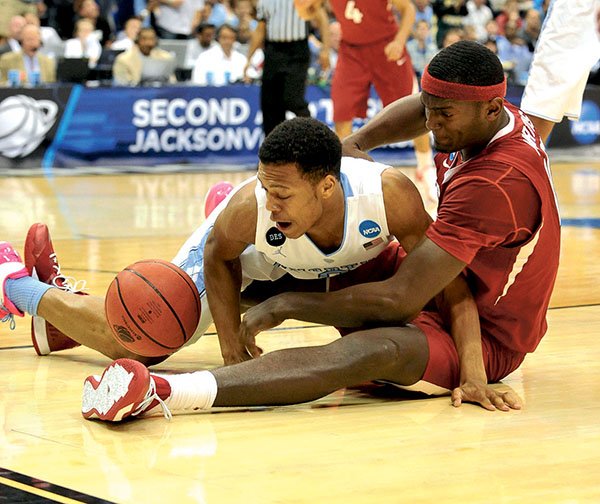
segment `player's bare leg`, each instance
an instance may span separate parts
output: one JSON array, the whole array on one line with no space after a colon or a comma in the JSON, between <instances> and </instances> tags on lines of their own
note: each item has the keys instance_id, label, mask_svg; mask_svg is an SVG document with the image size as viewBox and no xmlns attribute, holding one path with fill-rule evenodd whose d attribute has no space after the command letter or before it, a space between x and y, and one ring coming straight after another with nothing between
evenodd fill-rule
<instances>
[{"instance_id":1,"label":"player's bare leg","mask_svg":"<svg viewBox=\"0 0 600 504\"><path fill-rule=\"evenodd\" d=\"M38 315L49 322L59 330L69 337L82 345L95 350L112 359L123 358L123 357L135 359L146 364L157 363L156 359L144 358L133 354L120 345L113 336L105 316L104 305L104 298L92 296L80 296L57 289L50 289L43 296L38 307Z\"/></svg>"},{"instance_id":2,"label":"player's bare leg","mask_svg":"<svg viewBox=\"0 0 600 504\"><path fill-rule=\"evenodd\" d=\"M232 366L220 368L210 371L216 379L218 388L214 406L282 405L299 403L314 400L340 389L374 380L387 380L402 385L413 385L423 376L428 360L429 353L426 338L420 330L411 327L376 329L356 332L323 346L278 350L256 359Z\"/></svg>"},{"instance_id":3,"label":"player's bare leg","mask_svg":"<svg viewBox=\"0 0 600 504\"><path fill-rule=\"evenodd\" d=\"M128 359L118 359L106 368L101 376L91 375L84 382L82 413L85 418L118 421L128 417L158 412L161 407L165 416L170 418L172 412L191 411L205 409L215 406L222 407L294 404L318 399L336 390L374 380L385 380L401 385L415 384L424 374L429 356L426 337L420 330L411 327L377 329L356 332L323 346L279 350L249 361L215 370L165 376L151 375L148 369L138 362Z\"/></svg>"}]
</instances>

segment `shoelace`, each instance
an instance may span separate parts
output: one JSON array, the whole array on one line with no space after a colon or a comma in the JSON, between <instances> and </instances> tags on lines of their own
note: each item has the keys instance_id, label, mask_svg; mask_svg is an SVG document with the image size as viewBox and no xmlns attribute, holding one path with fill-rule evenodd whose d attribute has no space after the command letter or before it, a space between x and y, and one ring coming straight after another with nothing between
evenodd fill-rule
<instances>
[{"instance_id":1,"label":"shoelace","mask_svg":"<svg viewBox=\"0 0 600 504\"><path fill-rule=\"evenodd\" d=\"M1 323L10 322L9 326L10 330L14 330L16 327L16 323L14 319L14 315L10 313L7 313L0 321ZM0 304L0 310L5 309L7 308Z\"/></svg>"},{"instance_id":2,"label":"shoelace","mask_svg":"<svg viewBox=\"0 0 600 504\"><path fill-rule=\"evenodd\" d=\"M56 259L56 253L52 253L49 257L54 260L53 268L55 271L55 276L52 281L53 286L65 291L74 293L78 293L84 291L87 283L85 280L77 280L73 277L67 276L62 274L60 267ZM63 282L59 286L58 282Z\"/></svg>"},{"instance_id":3,"label":"shoelace","mask_svg":"<svg viewBox=\"0 0 600 504\"><path fill-rule=\"evenodd\" d=\"M145 411L146 408L155 400L158 402L162 409L164 417L168 420L172 420L172 414L169 409L165 402L160 398L156 391L156 385L154 379L150 376L150 386L148 391L144 399L140 403L138 407L135 411L131 413L132 417L138 415Z\"/></svg>"}]
</instances>

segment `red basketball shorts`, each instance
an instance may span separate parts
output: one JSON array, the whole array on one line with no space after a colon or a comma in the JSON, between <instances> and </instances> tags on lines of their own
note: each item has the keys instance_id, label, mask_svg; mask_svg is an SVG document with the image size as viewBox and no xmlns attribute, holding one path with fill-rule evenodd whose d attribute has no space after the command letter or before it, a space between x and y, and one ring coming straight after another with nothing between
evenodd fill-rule
<instances>
[{"instance_id":1,"label":"red basketball shorts","mask_svg":"<svg viewBox=\"0 0 600 504\"><path fill-rule=\"evenodd\" d=\"M388 61L383 50L388 42L384 41L364 46L355 46L341 42L338 54L338 58L333 77L331 92L331 96L333 104L333 118L335 122L351 121L354 117L361 118L366 117L368 100L370 93L370 87L372 83L384 106L396 100L411 94L417 90L416 79L410 58L407 52L397 61L393 62Z\"/></svg>"},{"instance_id":2,"label":"red basketball shorts","mask_svg":"<svg viewBox=\"0 0 600 504\"><path fill-rule=\"evenodd\" d=\"M422 379L416 384L405 388L431 394L443 394L458 386L460 382L459 358L453 339L445 329L441 317L437 312L426 309L410 322L426 335L429 348L429 361ZM379 256L353 271L330 279L329 290L333 291L361 283L381 281L393 275L406 255L398 242L392 242ZM489 382L497 382L519 367L526 355L509 349L490 336L483 333L482 342L484 362ZM338 329L342 336L358 329Z\"/></svg>"}]
</instances>

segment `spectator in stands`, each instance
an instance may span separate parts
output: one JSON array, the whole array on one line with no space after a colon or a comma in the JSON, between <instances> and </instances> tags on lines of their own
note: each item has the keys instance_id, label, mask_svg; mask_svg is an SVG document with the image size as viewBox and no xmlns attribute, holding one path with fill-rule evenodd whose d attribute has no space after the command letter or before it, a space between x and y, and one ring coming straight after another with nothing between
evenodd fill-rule
<instances>
[{"instance_id":1,"label":"spectator in stands","mask_svg":"<svg viewBox=\"0 0 600 504\"><path fill-rule=\"evenodd\" d=\"M486 4L486 0L469 0L467 3L468 14L465 20L465 25L471 26L475 29L476 39L477 41L482 42L489 38L486 30L486 25L490 20L494 19L493 13L489 6Z\"/></svg>"},{"instance_id":2,"label":"spectator in stands","mask_svg":"<svg viewBox=\"0 0 600 504\"><path fill-rule=\"evenodd\" d=\"M487 40L483 42L483 46L484 45L491 51L495 54L497 55L498 51L497 47L496 40L492 38L488 38Z\"/></svg>"},{"instance_id":3,"label":"spectator in stands","mask_svg":"<svg viewBox=\"0 0 600 504\"><path fill-rule=\"evenodd\" d=\"M134 86L151 77L152 60L172 63L172 65L167 65L170 69L170 73L162 75L162 80L172 82L176 81L174 73L175 64L174 57L172 54L157 47L158 41L155 30L151 28L142 28L139 33L136 43L130 50L124 52L116 57L113 67L113 77L115 85L124 85Z\"/></svg>"},{"instance_id":4,"label":"spectator in stands","mask_svg":"<svg viewBox=\"0 0 600 504\"><path fill-rule=\"evenodd\" d=\"M495 19L493 19L487 22L485 28L486 28L487 36L486 40L491 40L489 39L496 41L499 37L503 37L504 36L500 34L500 31L497 23Z\"/></svg>"},{"instance_id":5,"label":"spectator in stands","mask_svg":"<svg viewBox=\"0 0 600 504\"><path fill-rule=\"evenodd\" d=\"M511 22L516 25L517 29L521 29L523 24L523 20L520 16L518 0L506 0L504 7L502 11L496 18L496 22L498 23L499 33L505 34L505 28L507 23Z\"/></svg>"},{"instance_id":6,"label":"spectator in stands","mask_svg":"<svg viewBox=\"0 0 600 504\"><path fill-rule=\"evenodd\" d=\"M21 32L23 28L27 23L25 17L20 15L16 15L11 18L8 27L8 31L5 43L0 46L0 54L2 54L14 51L20 51L21 48L20 43L21 36Z\"/></svg>"},{"instance_id":7,"label":"spectator in stands","mask_svg":"<svg viewBox=\"0 0 600 504\"><path fill-rule=\"evenodd\" d=\"M186 52L186 61L185 68L193 68L198 57L204 52L216 45L217 43L215 39L216 29L214 25L207 23L202 23L195 28L195 37L188 41Z\"/></svg>"},{"instance_id":8,"label":"spectator in stands","mask_svg":"<svg viewBox=\"0 0 600 504\"><path fill-rule=\"evenodd\" d=\"M505 26L505 30L504 37L498 37L496 41L498 49L497 54L509 76L509 81L518 84L525 85L527 80L529 67L532 59L532 54L529 50L525 42L518 34L518 23L511 20Z\"/></svg>"},{"instance_id":9,"label":"spectator in stands","mask_svg":"<svg viewBox=\"0 0 600 504\"><path fill-rule=\"evenodd\" d=\"M434 13L438 19L437 28L436 43L438 47L447 47L443 44L446 33L452 29L462 29L468 12L466 5L466 0L434 0L432 6Z\"/></svg>"},{"instance_id":10,"label":"spectator in stands","mask_svg":"<svg viewBox=\"0 0 600 504\"><path fill-rule=\"evenodd\" d=\"M523 26L519 31L519 35L527 45L530 52L534 52L537 41L541 32L542 20L541 13L535 9L529 9L525 14Z\"/></svg>"},{"instance_id":11,"label":"spectator in stands","mask_svg":"<svg viewBox=\"0 0 600 504\"><path fill-rule=\"evenodd\" d=\"M416 9L415 24L422 20L426 21L430 29L435 25L436 19L434 15L430 0L413 0Z\"/></svg>"},{"instance_id":12,"label":"spectator in stands","mask_svg":"<svg viewBox=\"0 0 600 504\"><path fill-rule=\"evenodd\" d=\"M82 18L87 18L93 23L96 35L102 46L110 45L114 37L112 29L107 19L101 16L99 7L95 0L76 0L73 7L77 6L77 11L76 21Z\"/></svg>"},{"instance_id":13,"label":"spectator in stands","mask_svg":"<svg viewBox=\"0 0 600 504\"><path fill-rule=\"evenodd\" d=\"M102 47L94 34L94 24L89 18L81 18L76 22L75 27L74 37L66 41L65 45L64 54L64 58L88 58L88 64L90 68L94 68L100 57L102 51Z\"/></svg>"},{"instance_id":14,"label":"spectator in stands","mask_svg":"<svg viewBox=\"0 0 600 504\"><path fill-rule=\"evenodd\" d=\"M406 43L406 48L410 55L415 72L419 79L423 72L425 67L433 57L439 50L433 41L431 37L429 24L426 21L422 20L416 23L413 30L413 38Z\"/></svg>"},{"instance_id":15,"label":"spectator in stands","mask_svg":"<svg viewBox=\"0 0 600 504\"><path fill-rule=\"evenodd\" d=\"M235 0L234 4L234 11L237 17L239 23L247 23L252 31L257 27L258 21L256 20L255 9L253 4L251 0ZM238 28L240 26L238 23Z\"/></svg>"},{"instance_id":16,"label":"spectator in stands","mask_svg":"<svg viewBox=\"0 0 600 504\"><path fill-rule=\"evenodd\" d=\"M204 0L155 0L147 6L154 13L156 32L161 39L176 39L185 40L189 38L192 33L194 24L193 24L197 11L200 11L204 6Z\"/></svg>"},{"instance_id":17,"label":"spectator in stands","mask_svg":"<svg viewBox=\"0 0 600 504\"><path fill-rule=\"evenodd\" d=\"M23 16L28 24L32 24L40 28L42 42L42 46L39 52L54 58L61 56L63 53L63 48L64 44L56 29L50 26L41 26L41 22L38 15L31 13L27 13Z\"/></svg>"},{"instance_id":18,"label":"spectator in stands","mask_svg":"<svg viewBox=\"0 0 600 504\"><path fill-rule=\"evenodd\" d=\"M122 35L122 37L115 41L111 46L111 50L130 50L134 45L139 33L142 26L142 22L140 18L136 16L132 16L126 21Z\"/></svg>"},{"instance_id":19,"label":"spectator in stands","mask_svg":"<svg viewBox=\"0 0 600 504\"><path fill-rule=\"evenodd\" d=\"M253 31L257 28L258 22L255 17L254 8L250 0L237 0L234 5L235 12L238 20L238 24L236 27L238 31L238 40L239 45L237 49L244 54L247 55L250 41Z\"/></svg>"},{"instance_id":20,"label":"spectator in stands","mask_svg":"<svg viewBox=\"0 0 600 504\"><path fill-rule=\"evenodd\" d=\"M8 71L14 69L19 70L23 76L22 81L32 82L31 76L33 72L39 72L39 81L42 83L51 83L56 82L56 72L55 61L49 57L39 53L41 42L41 36L39 27L27 23L22 29L21 34L21 50L3 54L0 58L0 82L6 82L8 75Z\"/></svg>"},{"instance_id":21,"label":"spectator in stands","mask_svg":"<svg viewBox=\"0 0 600 504\"><path fill-rule=\"evenodd\" d=\"M195 63L192 75L192 83L203 86L208 85L221 86L241 80L244 76L244 70L246 63L246 57L242 54L233 48L237 37L237 33L235 29L229 25L224 24L217 30L217 44L211 48L199 55Z\"/></svg>"},{"instance_id":22,"label":"spectator in stands","mask_svg":"<svg viewBox=\"0 0 600 504\"><path fill-rule=\"evenodd\" d=\"M239 20L229 0L205 0L205 4L207 4L211 7L211 11L206 22L213 24L218 28L225 24L237 28Z\"/></svg>"},{"instance_id":23,"label":"spectator in stands","mask_svg":"<svg viewBox=\"0 0 600 504\"><path fill-rule=\"evenodd\" d=\"M442 47L440 48L445 48L459 41L464 39L464 33L462 29L454 28L446 31L442 41Z\"/></svg>"},{"instance_id":24,"label":"spectator in stands","mask_svg":"<svg viewBox=\"0 0 600 504\"><path fill-rule=\"evenodd\" d=\"M10 30L9 26L13 17L18 16L22 16L28 12L37 13L38 0L25 1L23 0L3 0L0 3L0 37L3 36L9 38L10 36ZM44 4L40 2L42 6Z\"/></svg>"}]
</instances>

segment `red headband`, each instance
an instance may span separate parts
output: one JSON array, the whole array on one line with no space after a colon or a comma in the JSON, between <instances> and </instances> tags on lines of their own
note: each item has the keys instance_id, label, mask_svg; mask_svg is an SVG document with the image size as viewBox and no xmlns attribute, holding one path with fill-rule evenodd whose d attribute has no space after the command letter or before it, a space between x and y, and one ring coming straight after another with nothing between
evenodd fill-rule
<instances>
[{"instance_id":1,"label":"red headband","mask_svg":"<svg viewBox=\"0 0 600 504\"><path fill-rule=\"evenodd\" d=\"M426 66L421 79L421 84L422 90L432 95L442 98L464 101L487 101L497 97L504 97L506 93L506 77L501 83L493 85L485 86L470 85L444 81L431 76Z\"/></svg>"}]
</instances>

